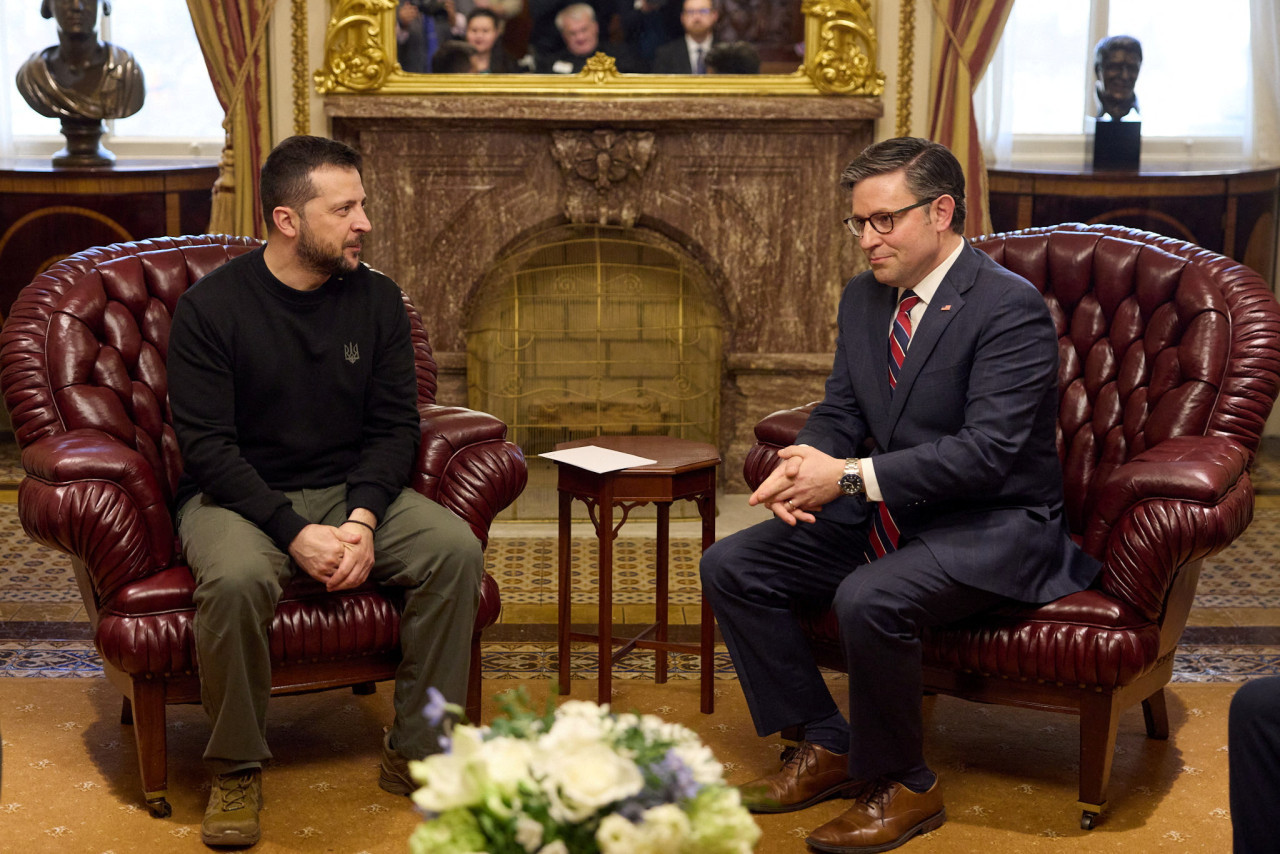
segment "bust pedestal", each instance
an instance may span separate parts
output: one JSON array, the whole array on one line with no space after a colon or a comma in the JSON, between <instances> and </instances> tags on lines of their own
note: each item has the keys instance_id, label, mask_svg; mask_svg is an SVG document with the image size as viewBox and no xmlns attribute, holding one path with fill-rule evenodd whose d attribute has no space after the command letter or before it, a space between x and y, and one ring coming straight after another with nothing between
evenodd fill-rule
<instances>
[{"instance_id":1,"label":"bust pedestal","mask_svg":"<svg viewBox=\"0 0 1280 854\"><path fill-rule=\"evenodd\" d=\"M1138 171L1140 162L1141 138L1141 121L1112 121L1090 120L1086 138L1087 155L1095 170L1107 170Z\"/></svg>"},{"instance_id":2,"label":"bust pedestal","mask_svg":"<svg viewBox=\"0 0 1280 854\"><path fill-rule=\"evenodd\" d=\"M56 168L97 168L114 166L115 155L101 146L100 140L106 129L101 120L85 118L61 118L61 130L67 145L52 156L52 165Z\"/></svg>"}]
</instances>

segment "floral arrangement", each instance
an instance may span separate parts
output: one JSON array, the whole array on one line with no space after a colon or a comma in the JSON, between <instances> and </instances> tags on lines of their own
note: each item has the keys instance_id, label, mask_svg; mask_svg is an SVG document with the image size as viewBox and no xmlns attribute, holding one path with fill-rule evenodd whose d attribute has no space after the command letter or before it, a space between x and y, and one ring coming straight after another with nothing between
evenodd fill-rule
<instances>
[{"instance_id":1,"label":"floral arrangement","mask_svg":"<svg viewBox=\"0 0 1280 854\"><path fill-rule=\"evenodd\" d=\"M497 698L506 715L485 728L447 722L463 711L434 692L425 713L434 725L444 728L444 752L410 764L411 774L421 785L412 798L425 817L409 839L414 854L750 854L761 834L733 787L724 784L723 769L693 731L651 715L616 714L591 702L567 701L557 709L551 700L543 714L533 713L526 693L517 690Z\"/></svg>"}]
</instances>

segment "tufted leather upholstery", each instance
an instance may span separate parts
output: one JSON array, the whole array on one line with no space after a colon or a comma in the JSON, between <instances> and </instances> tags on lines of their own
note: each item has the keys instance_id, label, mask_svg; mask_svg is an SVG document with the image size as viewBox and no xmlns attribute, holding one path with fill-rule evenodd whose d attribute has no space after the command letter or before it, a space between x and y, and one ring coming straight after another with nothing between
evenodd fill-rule
<instances>
[{"instance_id":1,"label":"tufted leather upholstery","mask_svg":"<svg viewBox=\"0 0 1280 854\"><path fill-rule=\"evenodd\" d=\"M975 244L1000 264L1028 278L1044 295L1058 331L1060 405L1058 441L1070 527L1085 550L1104 562L1094 587L1039 607L1008 610L931 632L923 639L927 689L980 700L1072 712L1081 715L1080 801L1088 827L1103 807L1120 710L1143 701L1149 736L1167 736L1163 689L1171 676L1176 644L1184 628L1203 559L1228 546L1252 521L1253 493L1248 471L1280 384L1280 308L1257 274L1228 259L1180 241L1115 226L1068 224L976 238ZM776 451L791 443L814 404L769 415L756 426L757 443L747 455L743 476L754 489L776 465ZM822 664L842 669L834 619L829 613L802 615Z\"/></svg>"},{"instance_id":2,"label":"tufted leather upholstery","mask_svg":"<svg viewBox=\"0 0 1280 854\"><path fill-rule=\"evenodd\" d=\"M91 249L57 263L22 290L0 335L0 380L27 475L19 488L19 514L31 538L71 555L107 674L125 693L125 718L134 717L144 790L153 812L166 815L164 703L199 701L193 630L193 577L182 558L170 510L182 466L169 409L165 362L171 318L179 296L202 275L258 244L248 238L206 235L155 239ZM288 584L270 629L274 693L370 683L392 677L398 658L399 606L396 596L371 585L332 594L305 575ZM526 467L520 448L505 440L506 426L488 414L435 404L436 364L418 312L406 297L417 367L422 439L411 486L465 518L483 544L493 517L516 498L526 483ZM478 719L480 678L479 632L496 621L501 607L496 582L486 574L475 629L467 705L472 719Z\"/></svg>"}]
</instances>

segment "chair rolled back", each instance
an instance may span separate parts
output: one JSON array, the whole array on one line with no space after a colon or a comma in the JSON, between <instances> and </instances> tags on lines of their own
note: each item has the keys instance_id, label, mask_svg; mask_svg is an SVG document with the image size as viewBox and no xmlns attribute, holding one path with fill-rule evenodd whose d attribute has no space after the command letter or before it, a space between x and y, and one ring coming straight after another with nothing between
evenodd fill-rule
<instances>
[{"instance_id":1,"label":"chair rolled back","mask_svg":"<svg viewBox=\"0 0 1280 854\"><path fill-rule=\"evenodd\" d=\"M182 466L169 408L166 363L171 318L179 297L202 276L260 244L255 239L225 235L196 235L116 244L80 252L54 264L21 291L0 334L0 382L20 448L45 436L80 429L101 430L138 452L153 469L167 502L173 498ZM417 366L419 404L435 402L436 366L419 314L406 297Z\"/></svg>"},{"instance_id":2,"label":"chair rolled back","mask_svg":"<svg viewBox=\"0 0 1280 854\"><path fill-rule=\"evenodd\" d=\"M974 244L1003 266L1025 277L1045 295L1060 339L1058 448L1064 474L1065 502L1072 531L1082 532L1110 472L1147 448L1176 435L1216 435L1235 441L1252 460L1277 391L1276 370L1280 333L1274 299L1258 274L1231 260L1188 243L1120 226L1070 224L979 237Z\"/></svg>"}]
</instances>

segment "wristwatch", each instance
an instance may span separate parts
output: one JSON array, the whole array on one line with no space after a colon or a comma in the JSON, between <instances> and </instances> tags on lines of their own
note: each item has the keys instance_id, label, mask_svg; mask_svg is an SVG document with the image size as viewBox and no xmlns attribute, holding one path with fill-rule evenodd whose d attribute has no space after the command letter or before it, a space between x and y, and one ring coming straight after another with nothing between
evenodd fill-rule
<instances>
[{"instance_id":1,"label":"wristwatch","mask_svg":"<svg viewBox=\"0 0 1280 854\"><path fill-rule=\"evenodd\" d=\"M839 488L844 495L857 495L865 492L865 486L861 475L859 459L855 458L847 458L845 464L844 471L838 482Z\"/></svg>"}]
</instances>

